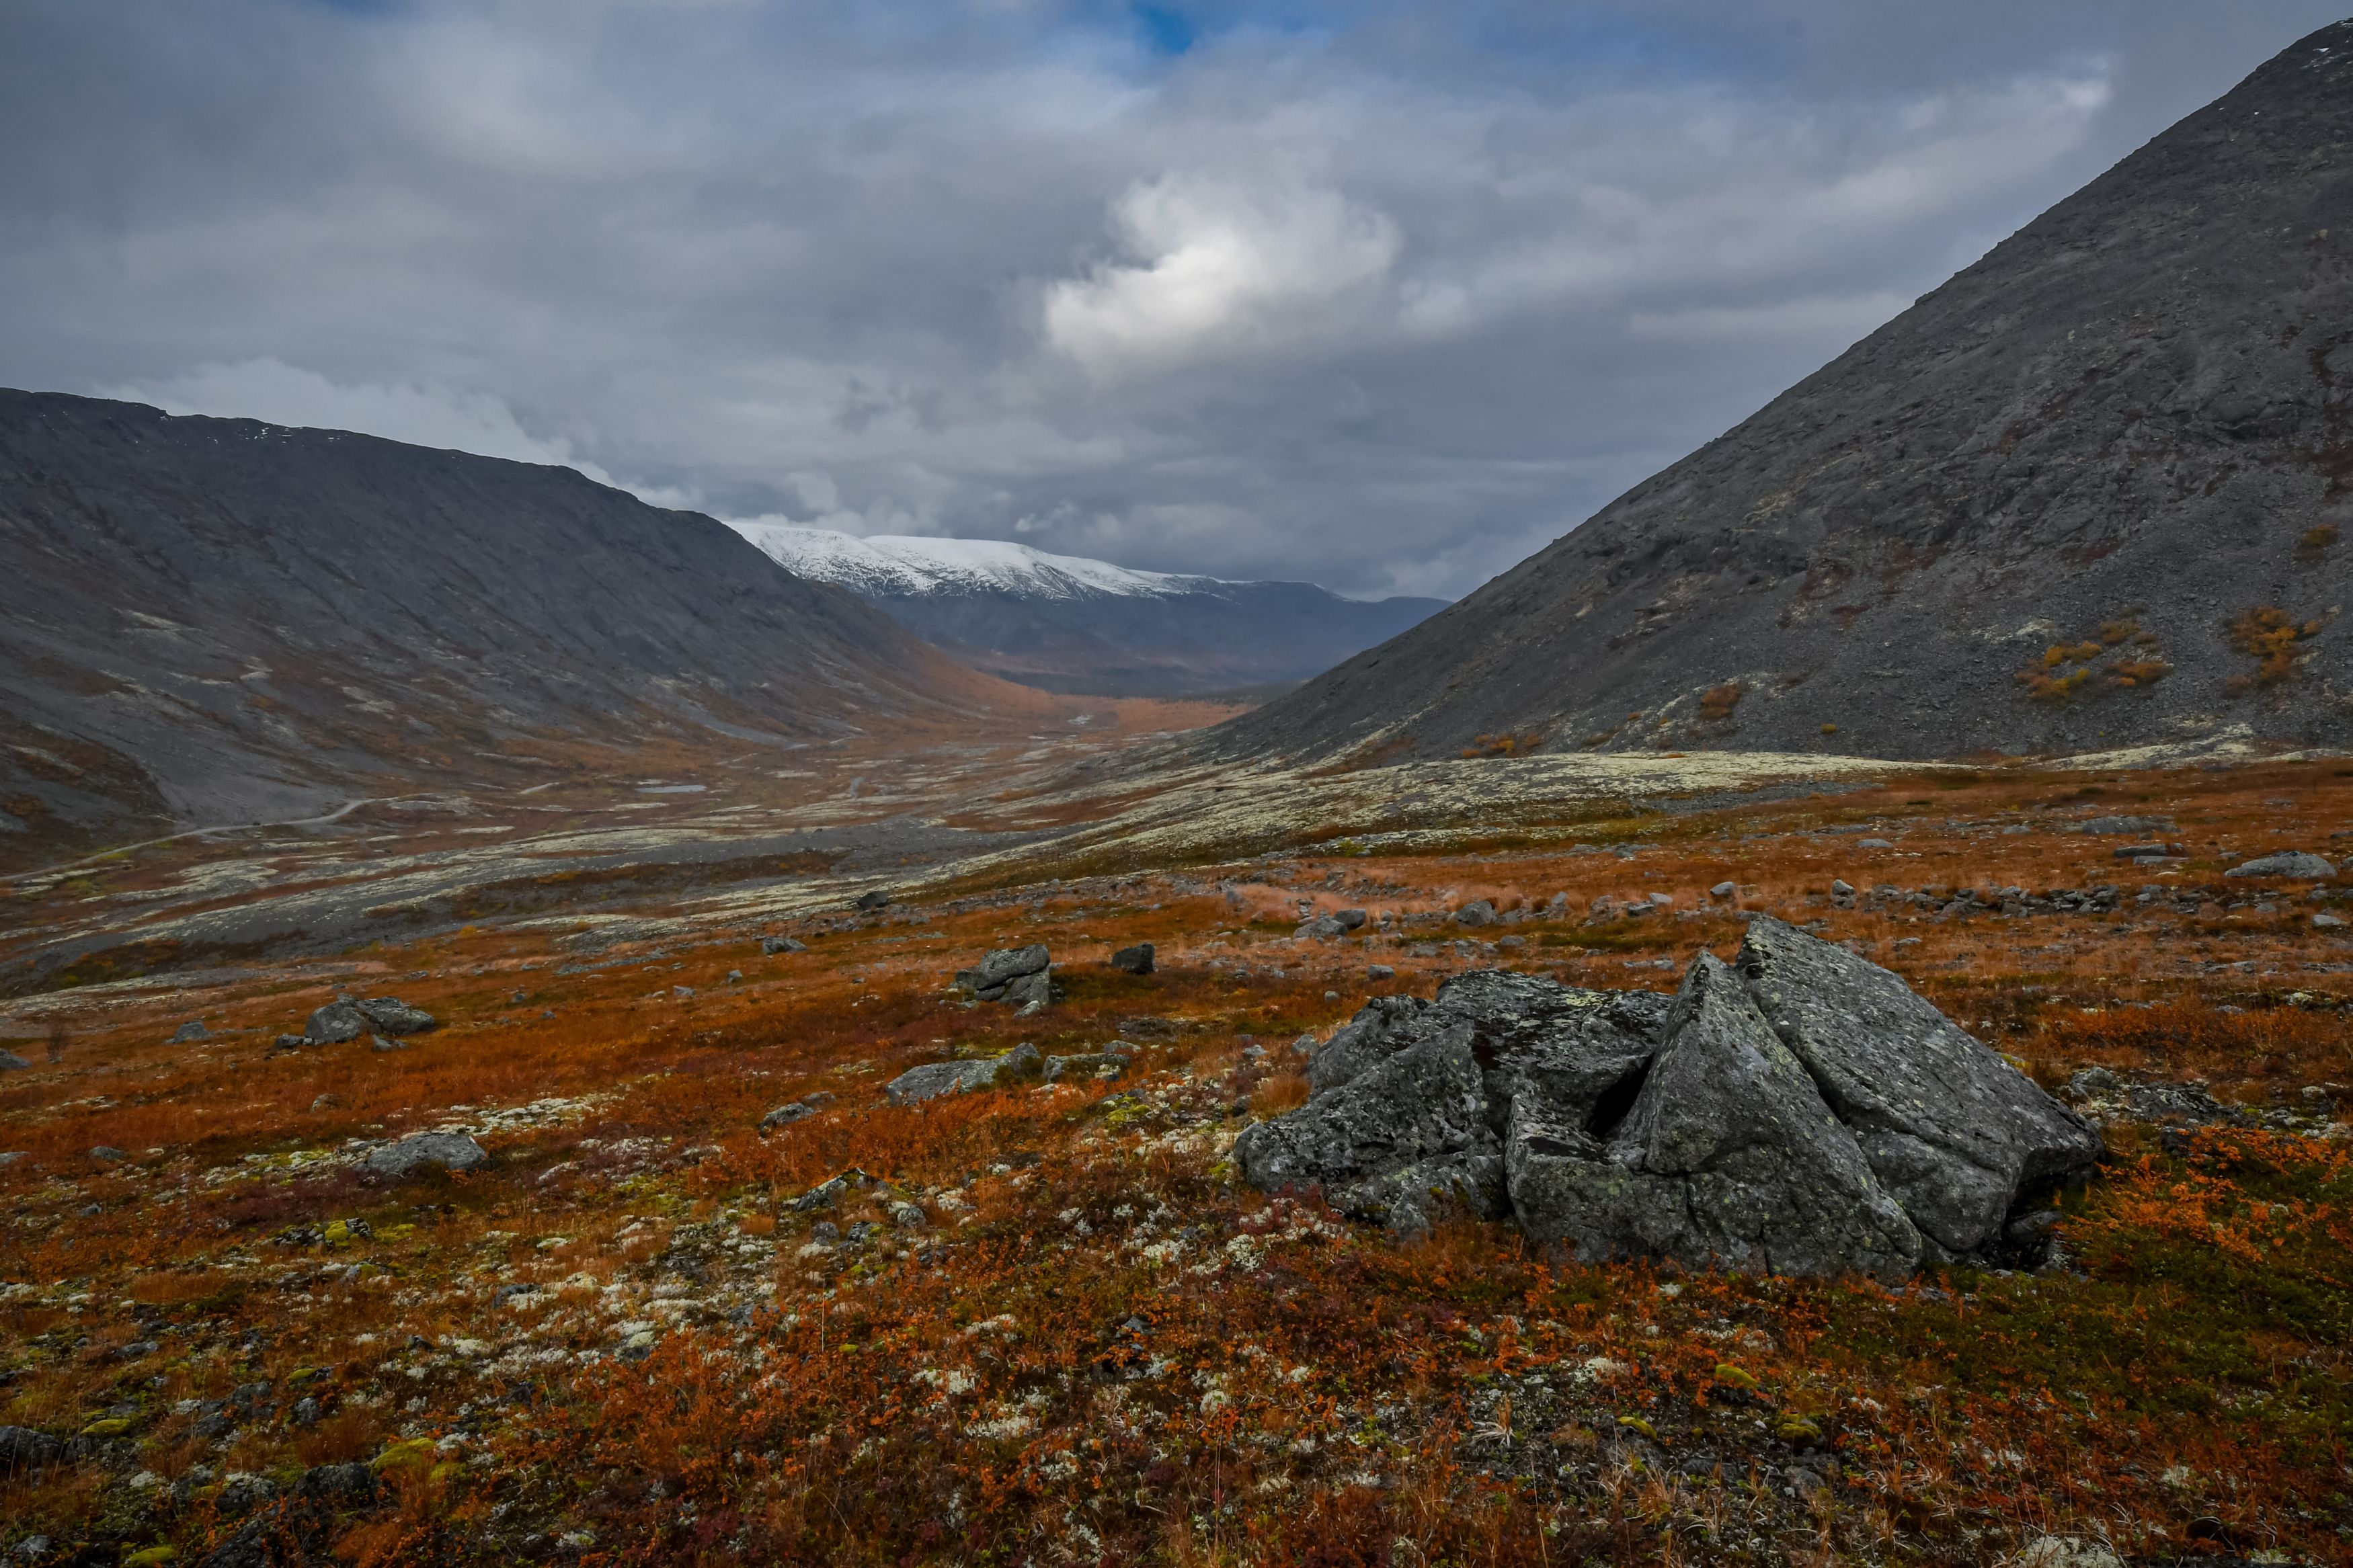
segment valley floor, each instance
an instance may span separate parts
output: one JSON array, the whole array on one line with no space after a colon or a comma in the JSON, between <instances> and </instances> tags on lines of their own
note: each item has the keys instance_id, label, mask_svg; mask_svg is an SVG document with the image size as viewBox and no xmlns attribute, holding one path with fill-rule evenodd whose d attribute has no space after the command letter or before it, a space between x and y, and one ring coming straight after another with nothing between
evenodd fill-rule
<instances>
[{"instance_id":1,"label":"valley floor","mask_svg":"<svg viewBox=\"0 0 2353 1568\"><path fill-rule=\"evenodd\" d=\"M712 775L698 795L628 782L538 825L492 802L408 827L379 810L283 838L166 847L13 883L5 1042L27 1063L0 1082L0 1548L28 1563L496 1562L1381 1563L2341 1561L2350 1549L2353 1148L2337 1116L2353 1092L2353 885L2224 875L2234 862L2286 848L2353 853L2353 768L2315 759L2122 771L1932 768L1818 758L1498 760L1324 776L1191 773L1088 784L1118 746L1061 733L973 761L864 768L787 799ZM1575 1265L1467 1218L1412 1243L1240 1184L1227 1155L1240 1128L1304 1099L1295 1040L1326 1035L1372 995L1500 965L1593 986L1668 989L1697 949L1729 954L1757 909L1856 945L2104 1125L2111 1158L2065 1211L2058 1264L2040 1273L1936 1272L1900 1288ZM1121 1041L1124 1070L894 1106L881 1087L912 1065L1011 1049L1090 1056ZM985 950L1048 943L1067 997L1026 1019L950 988ZM395 1041L272 1049L338 991L424 1006L440 1026ZM479 1139L487 1167L395 1184L365 1168L385 1140L442 1128ZM1295 935L1308 917L1355 908L1367 923L1341 939ZM1157 948L1149 976L1105 962L1141 941Z\"/></svg>"}]
</instances>

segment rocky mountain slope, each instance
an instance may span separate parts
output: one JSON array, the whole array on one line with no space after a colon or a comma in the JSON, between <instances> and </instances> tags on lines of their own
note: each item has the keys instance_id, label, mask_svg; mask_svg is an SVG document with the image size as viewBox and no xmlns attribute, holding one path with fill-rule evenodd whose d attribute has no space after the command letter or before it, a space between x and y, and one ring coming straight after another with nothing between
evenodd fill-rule
<instances>
[{"instance_id":1,"label":"rocky mountain slope","mask_svg":"<svg viewBox=\"0 0 2353 1568\"><path fill-rule=\"evenodd\" d=\"M1084 558L1050 554L1008 542L881 536L861 540L832 530L746 521L732 525L779 563L800 575L845 586L926 639L993 673L1050 690L1109 695L1164 696L1233 689L1303 679L1406 629L1444 606L1441 600L1399 596L1374 602L1351 601L1310 583L1242 582L1139 571Z\"/></svg>"},{"instance_id":2,"label":"rocky mountain slope","mask_svg":"<svg viewBox=\"0 0 2353 1568\"><path fill-rule=\"evenodd\" d=\"M414 447L367 437L235 420L172 417L142 405L0 391L0 855L14 859L142 826L205 826L282 818L436 782L501 780L527 787L580 764L592 747L804 742L968 703L991 682L960 668L847 593L784 574L714 520L657 509L571 470Z\"/></svg>"},{"instance_id":3,"label":"rocky mountain slope","mask_svg":"<svg viewBox=\"0 0 2353 1568\"><path fill-rule=\"evenodd\" d=\"M2217 102L2187 118L1744 423L1430 621L1218 732L1229 752L1369 756L1552 748L1809 748L1899 757L2091 750L2196 738L2235 727L2295 742L2353 742L2353 627L2344 626L2353 537L2353 22L2299 41Z\"/></svg>"}]
</instances>

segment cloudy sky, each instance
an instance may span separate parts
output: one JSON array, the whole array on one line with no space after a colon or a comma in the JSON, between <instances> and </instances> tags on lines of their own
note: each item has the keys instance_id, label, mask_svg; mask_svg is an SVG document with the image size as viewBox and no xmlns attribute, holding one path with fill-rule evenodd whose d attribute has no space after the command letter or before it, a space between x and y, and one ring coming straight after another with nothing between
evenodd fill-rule
<instances>
[{"instance_id":1,"label":"cloudy sky","mask_svg":"<svg viewBox=\"0 0 2353 1568\"><path fill-rule=\"evenodd\" d=\"M1155 569L1310 578L1356 595L1464 592L1748 413L2098 171L2346 5L2346 0L1712 0L1119 5L1076 0L5 0L0 43L0 380L571 464L668 503L874 532L993 537Z\"/></svg>"}]
</instances>

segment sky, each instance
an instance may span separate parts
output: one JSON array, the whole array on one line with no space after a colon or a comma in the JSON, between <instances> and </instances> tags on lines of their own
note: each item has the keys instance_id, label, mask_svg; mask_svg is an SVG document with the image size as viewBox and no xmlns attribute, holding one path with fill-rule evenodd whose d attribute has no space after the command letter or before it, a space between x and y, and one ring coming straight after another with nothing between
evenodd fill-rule
<instances>
[{"instance_id":1,"label":"sky","mask_svg":"<svg viewBox=\"0 0 2353 1568\"><path fill-rule=\"evenodd\" d=\"M662 504L849 531L1002 539L1152 570L1313 580L1354 595L1464 594L1752 412L2097 173L2345 7L2348 0L1704 0L1125 5L1104 0L6 0L0 36L0 384L111 396L573 466Z\"/></svg>"}]
</instances>

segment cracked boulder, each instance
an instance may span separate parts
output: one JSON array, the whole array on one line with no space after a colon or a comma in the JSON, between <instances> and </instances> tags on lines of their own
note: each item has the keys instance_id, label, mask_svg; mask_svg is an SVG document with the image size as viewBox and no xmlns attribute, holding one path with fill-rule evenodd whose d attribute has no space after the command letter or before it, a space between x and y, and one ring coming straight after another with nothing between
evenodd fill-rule
<instances>
[{"instance_id":1,"label":"cracked boulder","mask_svg":"<svg viewBox=\"0 0 2353 1568\"><path fill-rule=\"evenodd\" d=\"M1506 1150L1507 1183L1515 1214L1532 1238L1570 1243L1584 1262L1617 1257L1663 1257L1687 1264L1788 1274L1863 1272L1896 1277L1913 1271L1922 1252L1918 1232L1877 1181L1851 1131L1826 1107L1803 1067L1764 1021L1735 970L1703 952L1685 974L1660 1049L1622 1122L1610 1129L1547 1121L1548 1105L1540 1094L1516 1099Z\"/></svg>"},{"instance_id":2,"label":"cracked boulder","mask_svg":"<svg viewBox=\"0 0 2353 1568\"><path fill-rule=\"evenodd\" d=\"M887 1099L892 1105L909 1105L949 1094L973 1092L1008 1086L1016 1081L1039 1076L1042 1068L1042 1058L1033 1044L1023 1043L1011 1051L989 1058L924 1064L910 1069L884 1087Z\"/></svg>"},{"instance_id":3,"label":"cracked boulder","mask_svg":"<svg viewBox=\"0 0 2353 1568\"><path fill-rule=\"evenodd\" d=\"M1830 1109L1852 1130L1873 1170L1922 1233L1950 1258L1977 1253L2000 1237L2021 1194L2083 1178L2103 1152L2099 1135L2002 1058L1954 1024L1890 971L1767 916L1753 921L1735 962L1767 1022L1805 1067Z\"/></svg>"},{"instance_id":4,"label":"cracked boulder","mask_svg":"<svg viewBox=\"0 0 2353 1568\"><path fill-rule=\"evenodd\" d=\"M1264 1189L1320 1187L1337 1209L1414 1234L1450 1201L1487 1217L1514 1216L1532 1237L1566 1245L1587 1259L1637 1256L1778 1273L1904 1275L1926 1261L2019 1259L2049 1228L2021 1222L2047 1213L2050 1192L2085 1174L2102 1152L2097 1135L2000 1057L1953 1025L1894 973L1776 921L1759 918L1734 965L1700 953L1677 994L1578 990L1536 977L1490 970L1451 979L1430 999L1377 997L1313 1054L1305 1107L1245 1131L1234 1152L1246 1178Z\"/></svg>"}]
</instances>

